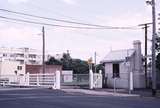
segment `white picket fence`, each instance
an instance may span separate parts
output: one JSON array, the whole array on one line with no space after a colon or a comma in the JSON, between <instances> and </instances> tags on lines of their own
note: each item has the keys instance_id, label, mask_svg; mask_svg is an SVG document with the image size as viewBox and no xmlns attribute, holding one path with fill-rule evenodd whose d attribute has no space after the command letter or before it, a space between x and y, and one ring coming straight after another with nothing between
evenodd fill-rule
<instances>
[{"instance_id":1,"label":"white picket fence","mask_svg":"<svg viewBox=\"0 0 160 108\"><path fill-rule=\"evenodd\" d=\"M47 87L51 87L55 89L60 89L60 73L58 70L55 74L51 73L53 74L30 74L28 73L24 75L1 75L0 78L0 85L5 86L32 86Z\"/></svg>"},{"instance_id":2,"label":"white picket fence","mask_svg":"<svg viewBox=\"0 0 160 108\"><path fill-rule=\"evenodd\" d=\"M61 84L63 85L61 81L61 77L63 78L65 76L61 76L59 70L58 72L57 70L56 73L39 74L29 74L29 73L22 75L0 75L0 85L5 86L25 86L42 87L52 87L54 89L60 89ZM71 78L73 83L74 81L74 85L83 84L89 84L90 89L97 88L102 88L102 74L100 73L94 73L91 71L90 70L90 74L84 75L80 75L82 74L78 75L76 73L76 77L75 76L73 73L72 77L69 77L71 81ZM75 82L75 77L76 79L76 81ZM78 84L75 84L76 83Z\"/></svg>"}]
</instances>

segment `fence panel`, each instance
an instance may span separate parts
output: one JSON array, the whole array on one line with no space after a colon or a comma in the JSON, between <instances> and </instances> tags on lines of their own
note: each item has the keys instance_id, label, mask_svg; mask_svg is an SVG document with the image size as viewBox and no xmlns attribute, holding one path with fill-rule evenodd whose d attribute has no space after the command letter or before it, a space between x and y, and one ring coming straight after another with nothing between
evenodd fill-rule
<instances>
[{"instance_id":1,"label":"fence panel","mask_svg":"<svg viewBox=\"0 0 160 108\"><path fill-rule=\"evenodd\" d=\"M61 85L64 86L89 86L89 74L65 74L61 75Z\"/></svg>"},{"instance_id":2,"label":"fence panel","mask_svg":"<svg viewBox=\"0 0 160 108\"><path fill-rule=\"evenodd\" d=\"M56 77L55 74L29 74L29 85L32 86L54 86L56 81Z\"/></svg>"}]
</instances>

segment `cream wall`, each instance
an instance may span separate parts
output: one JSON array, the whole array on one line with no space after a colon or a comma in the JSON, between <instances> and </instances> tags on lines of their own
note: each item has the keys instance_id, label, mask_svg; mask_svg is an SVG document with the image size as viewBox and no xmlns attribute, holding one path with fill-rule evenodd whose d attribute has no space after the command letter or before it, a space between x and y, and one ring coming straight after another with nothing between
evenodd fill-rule
<instances>
[{"instance_id":1,"label":"cream wall","mask_svg":"<svg viewBox=\"0 0 160 108\"><path fill-rule=\"evenodd\" d=\"M3 61L1 62L0 63L0 75L16 75L15 72L16 71L17 71L17 75L24 74L25 74L25 65L23 65L16 61ZM18 68L18 66L22 66L22 70L18 70L17 66Z\"/></svg>"},{"instance_id":2,"label":"cream wall","mask_svg":"<svg viewBox=\"0 0 160 108\"><path fill-rule=\"evenodd\" d=\"M119 62L120 70L120 77L118 78L116 78L116 87L119 88L128 88L128 75L126 66L125 62ZM113 63L106 63L105 66L105 74L107 78L107 83L108 87L112 87L112 89L114 84L113 73L113 66L112 68Z\"/></svg>"}]
</instances>

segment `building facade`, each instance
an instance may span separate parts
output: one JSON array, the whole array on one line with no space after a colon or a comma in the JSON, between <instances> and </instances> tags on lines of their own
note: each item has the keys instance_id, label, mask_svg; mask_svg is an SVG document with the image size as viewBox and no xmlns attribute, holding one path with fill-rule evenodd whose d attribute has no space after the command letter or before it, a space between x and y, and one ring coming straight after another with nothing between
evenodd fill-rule
<instances>
[{"instance_id":1,"label":"building facade","mask_svg":"<svg viewBox=\"0 0 160 108\"><path fill-rule=\"evenodd\" d=\"M5 60L10 61L18 61L22 64L42 64L42 52L35 49L25 48L11 48L1 47L0 50L0 61L7 61ZM47 60L49 59L49 55L46 55L45 59Z\"/></svg>"},{"instance_id":2,"label":"building facade","mask_svg":"<svg viewBox=\"0 0 160 108\"><path fill-rule=\"evenodd\" d=\"M105 64L105 75L107 82L107 86L110 87L116 86L116 88L124 88L128 89L131 83L130 76L130 72L134 73L133 74L132 80L133 86L133 88L145 88L145 76L142 63L142 59L143 57L141 53L141 42L137 40L133 42L133 49L128 49L112 51L108 54L106 56L101 62Z\"/></svg>"}]
</instances>

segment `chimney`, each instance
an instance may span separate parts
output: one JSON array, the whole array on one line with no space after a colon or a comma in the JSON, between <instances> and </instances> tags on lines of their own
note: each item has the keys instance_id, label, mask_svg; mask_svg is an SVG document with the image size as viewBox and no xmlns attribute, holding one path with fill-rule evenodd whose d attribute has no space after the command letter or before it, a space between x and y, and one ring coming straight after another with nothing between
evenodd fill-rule
<instances>
[{"instance_id":1,"label":"chimney","mask_svg":"<svg viewBox=\"0 0 160 108\"><path fill-rule=\"evenodd\" d=\"M133 46L135 50L135 71L137 72L141 72L142 70L142 59L141 46L141 42L139 40L135 40L133 43Z\"/></svg>"}]
</instances>

